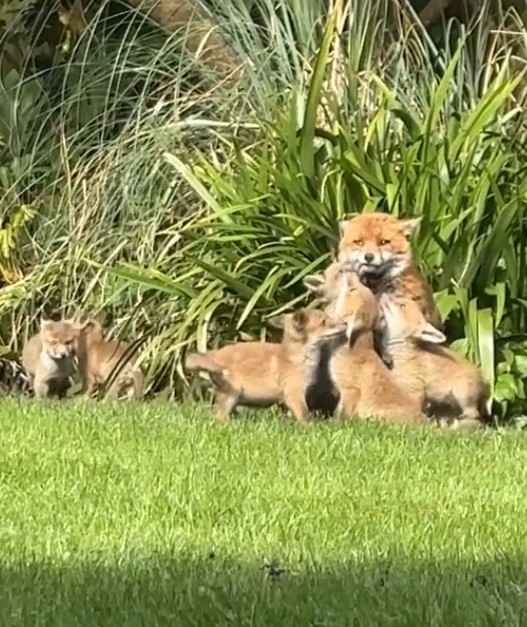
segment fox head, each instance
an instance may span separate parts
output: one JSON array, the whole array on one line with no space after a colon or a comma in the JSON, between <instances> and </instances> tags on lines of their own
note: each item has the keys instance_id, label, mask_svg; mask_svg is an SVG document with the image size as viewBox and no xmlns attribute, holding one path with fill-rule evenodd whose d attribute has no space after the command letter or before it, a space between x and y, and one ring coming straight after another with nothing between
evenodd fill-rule
<instances>
[{"instance_id":1,"label":"fox head","mask_svg":"<svg viewBox=\"0 0 527 627\"><path fill-rule=\"evenodd\" d=\"M337 296L339 288L339 281L345 268L343 263L335 261L328 266L324 272L308 275L303 280L304 286L318 297L324 302L330 302Z\"/></svg>"},{"instance_id":2,"label":"fox head","mask_svg":"<svg viewBox=\"0 0 527 627\"><path fill-rule=\"evenodd\" d=\"M79 335L79 326L71 320L63 320L57 321L41 319L40 334L42 345L42 350L50 357L55 360L59 360L71 357L75 354L77 347L77 342Z\"/></svg>"},{"instance_id":3,"label":"fox head","mask_svg":"<svg viewBox=\"0 0 527 627\"><path fill-rule=\"evenodd\" d=\"M331 309L331 316L336 320L340 320L344 322L346 326L346 334L349 340L358 334L365 332L372 331L380 312L378 301L370 289L363 284L356 273L351 271L347 271L342 274L339 280L339 289L337 297L333 303Z\"/></svg>"},{"instance_id":4,"label":"fox head","mask_svg":"<svg viewBox=\"0 0 527 627\"><path fill-rule=\"evenodd\" d=\"M446 342L446 336L432 325L426 321L418 303L410 298L395 301L387 295L381 298L381 308L385 319L388 339L389 342L399 342L409 340L426 343L439 344Z\"/></svg>"},{"instance_id":5,"label":"fox head","mask_svg":"<svg viewBox=\"0 0 527 627\"><path fill-rule=\"evenodd\" d=\"M325 312L318 310L302 308L292 313L283 315L270 319L269 322L272 326L283 330L283 342L305 345L311 344L315 344L339 337L344 338L345 330L345 325L341 322L332 321Z\"/></svg>"},{"instance_id":6,"label":"fox head","mask_svg":"<svg viewBox=\"0 0 527 627\"><path fill-rule=\"evenodd\" d=\"M359 275L361 279L366 278L380 279L384 277L394 278L400 275L412 261L410 239L417 230L422 218L400 220L389 214L381 213L365 213L339 223L340 237L338 252L338 260L354 269Z\"/></svg>"}]
</instances>

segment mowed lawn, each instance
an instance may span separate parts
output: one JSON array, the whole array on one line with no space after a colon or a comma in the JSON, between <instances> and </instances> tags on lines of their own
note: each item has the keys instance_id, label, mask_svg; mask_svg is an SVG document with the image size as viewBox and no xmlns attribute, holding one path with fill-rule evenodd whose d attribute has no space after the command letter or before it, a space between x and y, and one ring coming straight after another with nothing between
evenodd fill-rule
<instances>
[{"instance_id":1,"label":"mowed lawn","mask_svg":"<svg viewBox=\"0 0 527 627\"><path fill-rule=\"evenodd\" d=\"M3 399L0 411L0 548L0 625L89 627L218 625L419 626L526 625L527 617L527 433L465 435L392 428L371 424L318 424L302 428L270 412L248 412L229 425L215 424L207 407L148 402L131 406L75 402L49 404Z\"/></svg>"}]
</instances>

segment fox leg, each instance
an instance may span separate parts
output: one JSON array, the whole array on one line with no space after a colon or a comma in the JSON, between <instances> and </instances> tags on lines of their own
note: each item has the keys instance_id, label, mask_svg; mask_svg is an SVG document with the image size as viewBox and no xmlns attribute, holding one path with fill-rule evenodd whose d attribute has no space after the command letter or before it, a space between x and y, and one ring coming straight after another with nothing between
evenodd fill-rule
<instances>
[{"instance_id":1,"label":"fox leg","mask_svg":"<svg viewBox=\"0 0 527 627\"><path fill-rule=\"evenodd\" d=\"M360 390L357 388L347 388L349 389L339 390L340 396L339 404L335 413L336 418L340 420L352 419L356 417L360 394Z\"/></svg>"},{"instance_id":2,"label":"fox leg","mask_svg":"<svg viewBox=\"0 0 527 627\"><path fill-rule=\"evenodd\" d=\"M218 391L215 396L215 401L214 405L216 418L220 421L224 422L228 421L233 410L236 406L239 400L237 396L231 393L230 394L223 392Z\"/></svg>"},{"instance_id":3,"label":"fox leg","mask_svg":"<svg viewBox=\"0 0 527 627\"><path fill-rule=\"evenodd\" d=\"M92 396L97 384L95 377L90 373L89 365L85 357L78 360L78 372L80 376L82 386L81 390L83 395L88 398Z\"/></svg>"},{"instance_id":4,"label":"fox leg","mask_svg":"<svg viewBox=\"0 0 527 627\"><path fill-rule=\"evenodd\" d=\"M41 399L48 398L50 394L50 386L48 381L41 379L37 376L35 376L34 383L34 391L36 399Z\"/></svg>"},{"instance_id":5,"label":"fox leg","mask_svg":"<svg viewBox=\"0 0 527 627\"><path fill-rule=\"evenodd\" d=\"M85 380L83 378L82 389L83 393L87 398L91 398L97 386L96 378L88 375Z\"/></svg>"},{"instance_id":6,"label":"fox leg","mask_svg":"<svg viewBox=\"0 0 527 627\"><path fill-rule=\"evenodd\" d=\"M305 390L302 388L301 390L296 388L285 389L284 394L284 402L287 407L297 422L306 422L309 420L310 412L305 397Z\"/></svg>"},{"instance_id":7,"label":"fox leg","mask_svg":"<svg viewBox=\"0 0 527 627\"><path fill-rule=\"evenodd\" d=\"M128 389L128 400L137 400L143 397L144 384L144 375L142 371L137 369L132 372L131 376L132 382Z\"/></svg>"}]
</instances>

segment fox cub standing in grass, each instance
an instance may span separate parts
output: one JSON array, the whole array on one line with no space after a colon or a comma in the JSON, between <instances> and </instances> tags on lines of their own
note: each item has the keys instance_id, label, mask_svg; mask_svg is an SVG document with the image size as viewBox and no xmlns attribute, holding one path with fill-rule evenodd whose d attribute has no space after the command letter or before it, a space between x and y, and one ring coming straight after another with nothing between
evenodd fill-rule
<instances>
[{"instance_id":1,"label":"fox cub standing in grass","mask_svg":"<svg viewBox=\"0 0 527 627\"><path fill-rule=\"evenodd\" d=\"M400 220L391 215L383 213L366 213L341 222L339 226L341 235L338 250L338 260L357 272L362 282L372 290L377 297L388 293L393 299L410 298L418 304L425 319L438 329L442 331L442 322L430 288L413 260L410 242L420 223L420 218ZM385 326L382 314L378 320L376 331L376 347L389 367L393 364L384 344Z\"/></svg>"},{"instance_id":2,"label":"fox cub standing in grass","mask_svg":"<svg viewBox=\"0 0 527 627\"><path fill-rule=\"evenodd\" d=\"M446 341L445 335L425 320L418 303L410 298L393 300L390 296L382 296L381 301L387 327L387 340L394 363L393 376L397 383L422 404L426 402L430 403L432 412L440 415L446 411L448 416L460 418L460 422L454 422L451 426L481 426L490 419L487 407L491 389L479 369L456 351L440 345Z\"/></svg>"},{"instance_id":3,"label":"fox cub standing in grass","mask_svg":"<svg viewBox=\"0 0 527 627\"><path fill-rule=\"evenodd\" d=\"M306 393L309 387L316 384L321 350L324 345L345 336L345 327L341 324L330 324L326 315L321 311L302 309L271 320L270 324L283 330L282 343L254 342L242 342L204 353L194 353L187 356L185 367L189 372L208 372L215 389L215 411L219 420L227 420L236 405L243 405L264 407L280 403L285 404L297 421L308 421L309 410L306 400Z\"/></svg>"},{"instance_id":4,"label":"fox cub standing in grass","mask_svg":"<svg viewBox=\"0 0 527 627\"><path fill-rule=\"evenodd\" d=\"M373 332L377 318L380 314L380 306L374 294L363 284L355 273L343 272L339 278L340 292L336 300L333 313L338 319L346 324L348 341L335 350L330 363L330 372L331 378L340 395L340 399L337 414L346 418L376 418L386 422L405 424L428 425L429 421L422 411L420 400L412 397L393 380L392 374L375 350Z\"/></svg>"},{"instance_id":5,"label":"fox cub standing in grass","mask_svg":"<svg viewBox=\"0 0 527 627\"><path fill-rule=\"evenodd\" d=\"M39 332L30 338L24 347L22 354L22 364L28 375L29 381L34 391L36 398L40 399L55 396L61 399L65 397L72 383L71 379L76 371L75 359L78 353L78 343L79 335L82 331L82 325L78 325L70 320L55 321L42 319Z\"/></svg>"},{"instance_id":6,"label":"fox cub standing in grass","mask_svg":"<svg viewBox=\"0 0 527 627\"><path fill-rule=\"evenodd\" d=\"M79 339L79 348L78 352L79 370L83 385L83 392L90 397L99 385L105 385L109 383L109 379L113 379L106 394L107 398L116 400L124 395L130 400L142 398L144 383L144 376L142 371L136 364L137 356L128 343L121 341L104 339L102 324L96 319L88 319L83 324Z\"/></svg>"}]
</instances>

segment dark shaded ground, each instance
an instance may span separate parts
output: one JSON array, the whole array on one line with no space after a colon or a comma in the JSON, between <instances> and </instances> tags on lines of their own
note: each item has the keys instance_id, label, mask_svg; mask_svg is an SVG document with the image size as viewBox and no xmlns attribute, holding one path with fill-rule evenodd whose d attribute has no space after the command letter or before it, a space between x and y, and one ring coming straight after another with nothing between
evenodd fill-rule
<instances>
[{"instance_id":1,"label":"dark shaded ground","mask_svg":"<svg viewBox=\"0 0 527 627\"><path fill-rule=\"evenodd\" d=\"M172 558L160 555L115 566L56 567L38 563L3 567L0 576L0 623L1 627L22 626L96 626L118 627L185 625L215 626L224 625L379 626L400 627L506 625L510 627L527 624L527 566L525 562L506 558L480 565L436 563L405 564L395 560L362 566L336 565L326 568L305 565L302 572L291 571L286 564L272 566L243 564L211 554L200 559Z\"/></svg>"}]
</instances>

